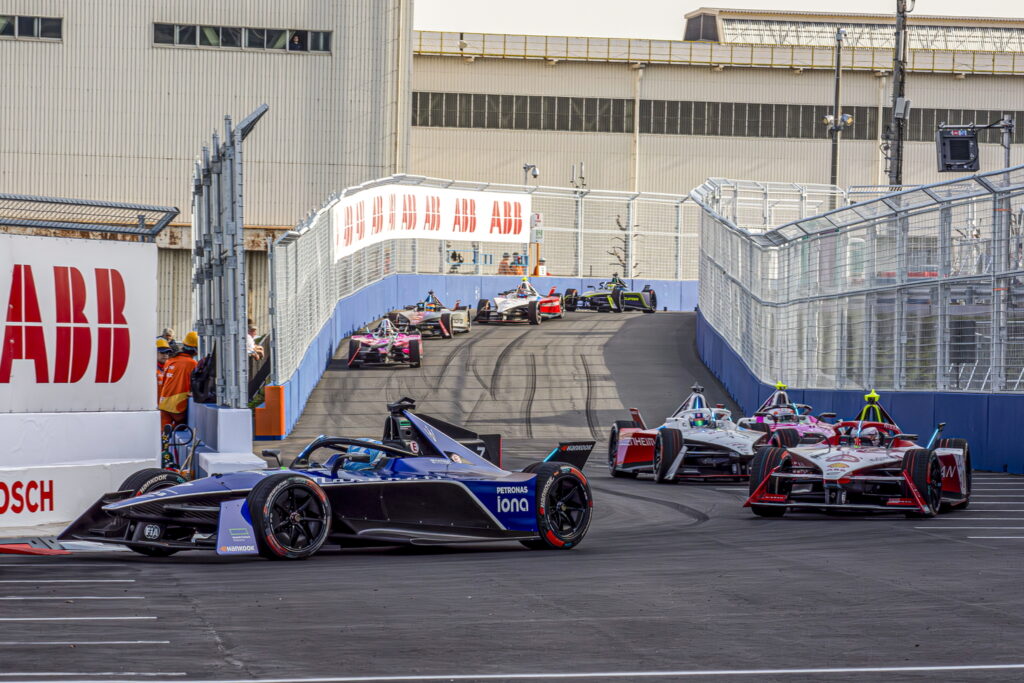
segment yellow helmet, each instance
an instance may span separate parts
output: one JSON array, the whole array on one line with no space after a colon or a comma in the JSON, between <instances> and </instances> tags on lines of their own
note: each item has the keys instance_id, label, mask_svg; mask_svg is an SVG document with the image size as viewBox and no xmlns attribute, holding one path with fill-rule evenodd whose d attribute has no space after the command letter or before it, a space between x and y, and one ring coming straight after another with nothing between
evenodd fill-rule
<instances>
[{"instance_id":1,"label":"yellow helmet","mask_svg":"<svg viewBox=\"0 0 1024 683\"><path fill-rule=\"evenodd\" d=\"M189 331L185 336L182 342L184 346L192 347L193 348L197 348L199 343L199 339L198 334L194 331Z\"/></svg>"},{"instance_id":2,"label":"yellow helmet","mask_svg":"<svg viewBox=\"0 0 1024 683\"><path fill-rule=\"evenodd\" d=\"M156 347L158 350L163 349L171 349L169 344L164 338L160 337L156 339Z\"/></svg>"}]
</instances>

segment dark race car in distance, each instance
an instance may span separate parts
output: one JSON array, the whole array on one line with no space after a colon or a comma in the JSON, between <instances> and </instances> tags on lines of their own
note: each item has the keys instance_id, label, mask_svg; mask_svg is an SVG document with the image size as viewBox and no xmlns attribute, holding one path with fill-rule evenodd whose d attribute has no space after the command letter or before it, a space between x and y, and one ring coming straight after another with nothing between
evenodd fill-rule
<instances>
[{"instance_id":1,"label":"dark race car in distance","mask_svg":"<svg viewBox=\"0 0 1024 683\"><path fill-rule=\"evenodd\" d=\"M62 533L59 539L114 543L148 556L168 556L183 550L212 550L221 555L260 555L272 559L306 559L327 543L348 546L411 544L417 545L517 541L532 549L569 549L579 544L587 533L593 512L590 485L581 471L594 442L564 442L546 458L517 471L504 470L492 462L501 450L485 437L429 416L416 414L410 398L389 405L383 440L322 436L312 441L287 468L228 473L187 482L171 471L152 469L137 473L118 491L105 495Z\"/></svg>"},{"instance_id":2,"label":"dark race car in distance","mask_svg":"<svg viewBox=\"0 0 1024 683\"><path fill-rule=\"evenodd\" d=\"M582 293L575 289L567 289L564 296L566 310L570 312L581 310L608 312L641 311L645 313L654 313L657 309L657 296L655 290L648 284L639 291L630 291L629 285L616 274L609 281L599 283L593 290Z\"/></svg>"}]
</instances>

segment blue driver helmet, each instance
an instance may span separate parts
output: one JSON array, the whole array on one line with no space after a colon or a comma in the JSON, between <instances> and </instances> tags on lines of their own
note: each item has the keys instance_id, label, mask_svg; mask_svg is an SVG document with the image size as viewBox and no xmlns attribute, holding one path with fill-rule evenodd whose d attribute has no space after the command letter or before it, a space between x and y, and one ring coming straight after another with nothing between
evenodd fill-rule
<instances>
[{"instance_id":1,"label":"blue driver helmet","mask_svg":"<svg viewBox=\"0 0 1024 683\"><path fill-rule=\"evenodd\" d=\"M367 439L358 439L367 443L367 446L360 446L348 445L346 456L362 455L366 455L370 457L369 462L355 461L349 460L344 463L343 469L347 471L356 471L370 469L374 468L376 465L385 454L385 452L373 448L368 444L382 444L381 441L365 438Z\"/></svg>"}]
</instances>

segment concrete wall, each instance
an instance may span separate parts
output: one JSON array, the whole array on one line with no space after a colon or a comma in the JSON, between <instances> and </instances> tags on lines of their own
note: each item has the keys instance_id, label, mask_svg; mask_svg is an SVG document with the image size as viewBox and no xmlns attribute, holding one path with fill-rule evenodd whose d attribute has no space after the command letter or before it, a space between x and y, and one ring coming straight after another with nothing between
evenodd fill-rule
<instances>
[{"instance_id":1,"label":"concrete wall","mask_svg":"<svg viewBox=\"0 0 1024 683\"><path fill-rule=\"evenodd\" d=\"M880 399L905 432L919 434L922 442L926 442L939 422L946 422L943 436L965 438L969 442L973 467L977 469L1024 474L1024 453L1020 448L1016 425L1024 411L1024 396L1012 395L927 392L887 392ZM746 415L752 414L775 388L756 377L742 359L702 316L698 315L697 338L698 353L710 370L716 375ZM856 415L863 404L863 391L805 390L791 386L788 393L794 401L814 406L815 413L834 412L840 417L849 419Z\"/></svg>"}]
</instances>

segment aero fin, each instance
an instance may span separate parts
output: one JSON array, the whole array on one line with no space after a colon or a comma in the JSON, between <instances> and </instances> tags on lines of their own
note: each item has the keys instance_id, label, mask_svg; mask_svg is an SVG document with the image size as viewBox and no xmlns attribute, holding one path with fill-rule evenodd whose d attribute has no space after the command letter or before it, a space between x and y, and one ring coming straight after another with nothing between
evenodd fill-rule
<instances>
[{"instance_id":1,"label":"aero fin","mask_svg":"<svg viewBox=\"0 0 1024 683\"><path fill-rule=\"evenodd\" d=\"M638 408L630 408L629 411L632 418L635 424L641 429L647 429L646 425Z\"/></svg>"},{"instance_id":2,"label":"aero fin","mask_svg":"<svg viewBox=\"0 0 1024 683\"><path fill-rule=\"evenodd\" d=\"M589 457L592 450L595 445L595 441L590 440L587 441L560 442L558 447L552 450L544 460L544 462L564 462L574 466L582 470Z\"/></svg>"}]
</instances>

